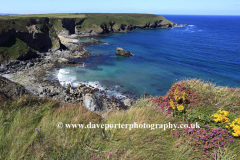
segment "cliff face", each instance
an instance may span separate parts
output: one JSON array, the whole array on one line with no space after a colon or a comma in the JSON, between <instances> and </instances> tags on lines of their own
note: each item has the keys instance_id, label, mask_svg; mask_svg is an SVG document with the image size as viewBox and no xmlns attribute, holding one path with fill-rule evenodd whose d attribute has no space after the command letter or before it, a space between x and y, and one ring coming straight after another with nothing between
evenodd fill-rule
<instances>
[{"instance_id":1,"label":"cliff face","mask_svg":"<svg viewBox=\"0 0 240 160\"><path fill-rule=\"evenodd\" d=\"M17 58L30 52L45 52L51 49L55 50L59 49L60 45L60 42L58 37L55 31L50 23L48 18L37 18L35 19L24 19L4 20L0 20L0 61L1 63L9 61Z\"/></svg>"},{"instance_id":2,"label":"cliff face","mask_svg":"<svg viewBox=\"0 0 240 160\"><path fill-rule=\"evenodd\" d=\"M6 62L10 60L16 59L21 56L30 55L29 53L38 52L47 52L49 49L53 51L57 50L61 47L61 43L58 37L59 35L63 36L67 36L73 34L81 36L90 36L102 34L106 33L121 32L128 32L134 29L162 28L171 28L177 25L161 16L144 14L85 14L80 16L70 15L66 17L57 16L48 18L43 15L34 17L16 17L4 19L0 17L0 63ZM30 57L32 56L24 56L26 57Z\"/></svg>"},{"instance_id":3,"label":"cliff face","mask_svg":"<svg viewBox=\"0 0 240 160\"><path fill-rule=\"evenodd\" d=\"M26 19L6 20L0 20L1 25L0 28L0 44L4 44L3 43L8 41L12 35L13 36L16 37L28 44L29 46L30 47L37 51L47 51L51 45L51 41L59 38L49 35L50 32L55 32L51 30L51 26L49 24L49 19L47 18L41 18L39 19Z\"/></svg>"}]
</instances>

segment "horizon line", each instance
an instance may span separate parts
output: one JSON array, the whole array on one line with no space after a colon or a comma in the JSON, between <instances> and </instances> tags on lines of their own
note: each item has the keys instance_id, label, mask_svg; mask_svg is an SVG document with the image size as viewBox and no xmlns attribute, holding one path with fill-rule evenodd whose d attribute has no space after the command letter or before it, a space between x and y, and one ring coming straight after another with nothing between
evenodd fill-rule
<instances>
[{"instance_id":1,"label":"horizon line","mask_svg":"<svg viewBox=\"0 0 240 160\"><path fill-rule=\"evenodd\" d=\"M173 15L188 16L240 16L240 15L228 14L223 15L219 14L163 14L165 13L161 14L158 13L154 15ZM81 13L77 12L75 13L31 13L27 14L15 13L0 13L0 15L37 15L52 14L88 14L93 12L86 13L88 12ZM155 14L153 13L126 13L128 12L124 13L111 13L95 12L92 14L96 13L94 14Z\"/></svg>"}]
</instances>

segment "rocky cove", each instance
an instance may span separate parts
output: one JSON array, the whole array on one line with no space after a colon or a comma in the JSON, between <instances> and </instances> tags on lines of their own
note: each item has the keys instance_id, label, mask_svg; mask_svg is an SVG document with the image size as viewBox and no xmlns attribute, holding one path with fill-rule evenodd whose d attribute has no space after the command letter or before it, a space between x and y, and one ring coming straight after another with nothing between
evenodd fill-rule
<instances>
[{"instance_id":1,"label":"rocky cove","mask_svg":"<svg viewBox=\"0 0 240 160\"><path fill-rule=\"evenodd\" d=\"M108 112L115 109L120 110L130 107L134 102L130 96L118 100L116 97L109 97L105 94L108 88L101 90L92 86L87 86L84 84L80 84L74 89L69 83L66 88L62 87L58 81L53 82L47 78L48 72L54 68L60 68L62 64L75 67L81 65L81 62L69 61L69 59L74 59L91 58L93 55L84 49L83 47L92 43L105 43L91 38L89 43L83 43L74 41L81 37L100 36L107 33L124 32L129 32L133 29L167 28L178 26L177 24L170 22L166 23L162 23L163 19L142 25L126 25L122 24L117 27L112 27L118 22L109 21L109 23L102 22L100 26L95 26L92 28L85 28L81 25L88 19L52 19L46 18L34 19L18 20L7 20L4 30L2 28L1 33L0 44L6 44L14 37L27 44L27 49L20 49L19 53L13 57L9 56L5 52L1 54L1 63L0 71L2 76L19 83L25 87L27 91L26 93L33 94L37 96L51 98L66 103L82 103L87 108L92 111L101 112L101 111ZM10 89L7 83L3 83L2 90ZM13 25L18 24L18 26L21 20L25 23L20 25L19 29ZM12 97L13 93L9 92L8 96Z\"/></svg>"},{"instance_id":2,"label":"rocky cove","mask_svg":"<svg viewBox=\"0 0 240 160\"><path fill-rule=\"evenodd\" d=\"M125 109L127 104L131 106L132 100L128 99L124 102L120 99L113 98L108 98L106 94L105 90L100 90L91 86L87 86L84 84L78 84L77 88L73 88L69 83L66 88L62 87L58 81L52 81L51 77L49 77L48 71L49 71L55 68L60 68L60 65L68 65L74 67L83 64L72 61L69 61L69 59L80 58L90 58L93 56L88 52L79 47L80 43L79 42L77 46L74 42L71 46L75 44L78 49L73 52L69 50L50 52L40 54L35 58L27 60L13 60L6 64L1 64L0 71L2 76L7 78L24 86L27 91L27 93L36 95L36 96L49 98L66 103L82 103L87 108L92 111L96 111L98 112L103 110L105 111L115 109ZM15 92L13 93L8 93L7 97L19 97L20 95L15 96ZM10 89L8 85L6 85L1 89L6 90Z\"/></svg>"}]
</instances>

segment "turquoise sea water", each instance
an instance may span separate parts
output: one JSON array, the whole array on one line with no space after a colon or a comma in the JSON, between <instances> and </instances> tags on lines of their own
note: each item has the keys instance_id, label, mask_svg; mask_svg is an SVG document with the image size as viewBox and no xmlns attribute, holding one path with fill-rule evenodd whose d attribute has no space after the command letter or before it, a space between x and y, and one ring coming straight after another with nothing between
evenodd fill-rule
<instances>
[{"instance_id":1,"label":"turquoise sea water","mask_svg":"<svg viewBox=\"0 0 240 160\"><path fill-rule=\"evenodd\" d=\"M119 33L109 34L103 37L94 37L110 44L95 44L84 48L93 54L91 55L100 54L104 56L100 57L95 57L88 59L77 61L85 62L85 65L77 68L69 67L64 67L58 71L58 79L67 83L71 83L75 86L81 82L105 89L107 87L115 90L113 91L108 91L109 94L118 96L122 93L131 92L138 96L147 93L154 96L159 95L165 95L173 83L184 78L199 78L213 82L223 86L236 87L240 87L240 16L184 16L164 15L164 17L179 24L188 24L188 26L170 29L135 30L130 33ZM117 57L115 54L117 46L133 53L135 57Z\"/></svg>"}]
</instances>

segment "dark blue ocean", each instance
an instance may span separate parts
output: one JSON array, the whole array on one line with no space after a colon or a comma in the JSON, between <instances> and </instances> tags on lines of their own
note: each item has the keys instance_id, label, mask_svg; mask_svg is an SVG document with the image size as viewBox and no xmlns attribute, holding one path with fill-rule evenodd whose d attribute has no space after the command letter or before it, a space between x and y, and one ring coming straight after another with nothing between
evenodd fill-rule
<instances>
[{"instance_id":1,"label":"dark blue ocean","mask_svg":"<svg viewBox=\"0 0 240 160\"><path fill-rule=\"evenodd\" d=\"M109 94L118 96L122 93L131 92L138 96L147 93L154 96L159 95L165 95L168 91L174 82L187 78L200 78L217 84L221 86L236 87L240 87L240 16L197 16L175 15L162 15L167 19L179 24L188 24L188 26L165 29L133 30L131 33L119 33L109 34L103 37L97 37L95 38L110 44L95 44L84 48L94 55L99 54L104 55L101 57L95 57L88 59L79 61L87 63L80 68L64 67L59 70L58 77L59 81L71 82L75 87L80 82L100 87L101 89L110 88L115 91L108 90ZM133 53L135 57L119 57L115 56L117 46Z\"/></svg>"}]
</instances>

